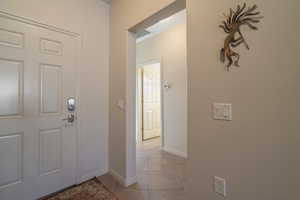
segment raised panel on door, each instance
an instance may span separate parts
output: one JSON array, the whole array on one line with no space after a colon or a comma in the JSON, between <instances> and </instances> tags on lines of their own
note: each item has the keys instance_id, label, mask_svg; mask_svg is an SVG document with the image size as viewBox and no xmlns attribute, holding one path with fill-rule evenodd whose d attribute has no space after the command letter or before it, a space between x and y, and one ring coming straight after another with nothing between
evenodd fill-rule
<instances>
[{"instance_id":1,"label":"raised panel on door","mask_svg":"<svg viewBox=\"0 0 300 200\"><path fill-rule=\"evenodd\" d=\"M40 96L41 94L40 100L41 114L61 114L62 102L62 66L57 65L45 64L41 64L40 67Z\"/></svg>"},{"instance_id":2,"label":"raised panel on door","mask_svg":"<svg viewBox=\"0 0 300 200\"><path fill-rule=\"evenodd\" d=\"M145 116L144 118L145 122L144 131L152 130L154 128L153 124L154 118L153 120L154 115L153 117L153 111L149 109L148 110L145 106L145 111L144 116Z\"/></svg>"},{"instance_id":3,"label":"raised panel on door","mask_svg":"<svg viewBox=\"0 0 300 200\"><path fill-rule=\"evenodd\" d=\"M24 33L15 31L14 30L10 30L2 28L0 28L0 45L10 47L19 48L23 48L24 46Z\"/></svg>"},{"instance_id":4,"label":"raised panel on door","mask_svg":"<svg viewBox=\"0 0 300 200\"><path fill-rule=\"evenodd\" d=\"M7 117L11 116L22 115L23 111L23 62L18 60L13 60L2 58L0 56L0 113L0 117Z\"/></svg>"},{"instance_id":5,"label":"raised panel on door","mask_svg":"<svg viewBox=\"0 0 300 200\"><path fill-rule=\"evenodd\" d=\"M21 133L12 133L14 134L4 135L0 136L0 170L0 191L6 189L4 188L13 187L13 185L21 183L23 178L22 172L23 168L23 134Z\"/></svg>"},{"instance_id":6,"label":"raised panel on door","mask_svg":"<svg viewBox=\"0 0 300 200\"><path fill-rule=\"evenodd\" d=\"M57 129L41 130L39 136L39 149L40 169L40 176L47 175L59 172L62 168L62 130L59 128Z\"/></svg>"},{"instance_id":7,"label":"raised panel on door","mask_svg":"<svg viewBox=\"0 0 300 200\"><path fill-rule=\"evenodd\" d=\"M55 40L47 38L40 38L40 52L46 54L58 56L62 56L63 55L62 50L63 52L63 43L60 41Z\"/></svg>"}]
</instances>

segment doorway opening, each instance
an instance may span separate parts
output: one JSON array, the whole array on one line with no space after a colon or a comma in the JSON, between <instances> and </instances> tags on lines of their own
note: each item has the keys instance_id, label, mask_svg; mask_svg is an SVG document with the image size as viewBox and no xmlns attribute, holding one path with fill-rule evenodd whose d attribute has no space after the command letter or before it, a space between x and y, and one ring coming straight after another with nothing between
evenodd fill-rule
<instances>
[{"instance_id":1,"label":"doorway opening","mask_svg":"<svg viewBox=\"0 0 300 200\"><path fill-rule=\"evenodd\" d=\"M187 77L186 48L186 13L184 1L175 1L175 3L163 9L156 14L128 30L127 51L127 77L126 118L127 122L126 133L127 131L126 154L126 176L124 185L133 187L137 189L152 191L158 189L163 190L167 188L176 190L184 187L185 181L185 172L187 141ZM182 190L178 191L182 194Z\"/></svg>"}]
</instances>

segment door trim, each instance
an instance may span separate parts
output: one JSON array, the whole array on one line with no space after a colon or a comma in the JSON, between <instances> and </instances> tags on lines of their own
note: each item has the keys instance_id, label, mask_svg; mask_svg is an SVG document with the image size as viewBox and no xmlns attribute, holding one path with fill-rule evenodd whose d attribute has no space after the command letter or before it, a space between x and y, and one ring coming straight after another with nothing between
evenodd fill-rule
<instances>
[{"instance_id":1,"label":"door trim","mask_svg":"<svg viewBox=\"0 0 300 200\"><path fill-rule=\"evenodd\" d=\"M37 21L26 17L15 15L11 13L6 12L2 10L0 10L0 17L9 19L20 22L27 24L33 25L38 27L43 28L60 33L74 37L80 37L80 34L79 34L75 32L70 31L66 29L60 28L56 26L51 25L43 23Z\"/></svg>"},{"instance_id":2,"label":"door trim","mask_svg":"<svg viewBox=\"0 0 300 200\"><path fill-rule=\"evenodd\" d=\"M161 140L161 148L165 147L164 146L164 95L163 84L164 80L163 75L164 72L163 67L163 57L159 57L161 58L155 58L145 61L141 62L137 64L137 68L142 68L143 66L152 64L159 63L160 65L160 98L161 120L161 136L160 134ZM139 133L141 130L142 132L138 134L142 134L142 141L146 141L151 139L158 138L159 136L144 140L143 137L144 132L143 131L143 127L140 127L140 123L138 123L138 129ZM143 113L142 115L142 121L143 119ZM139 92L141 91L135 90ZM137 104L137 108L138 110L138 106ZM137 86L136 87L138 90ZM141 103L140 101L139 104Z\"/></svg>"},{"instance_id":3,"label":"door trim","mask_svg":"<svg viewBox=\"0 0 300 200\"><path fill-rule=\"evenodd\" d=\"M81 176L80 171L80 160L79 155L80 149L80 143L81 139L79 134L81 125L80 124L80 73L79 66L80 66L82 62L81 58L82 44L82 36L78 33L65 29L56 26L43 23L26 17L20 16L1 10L0 11L0 18L3 18L19 22L26 24L32 25L36 27L42 28L59 33L75 38L77 47L76 54L75 63L76 79L75 83L76 87L76 93L75 97L77 100L77 122L75 123L76 151L76 161L75 159L76 165L75 184L79 184L85 180L85 175Z\"/></svg>"}]
</instances>

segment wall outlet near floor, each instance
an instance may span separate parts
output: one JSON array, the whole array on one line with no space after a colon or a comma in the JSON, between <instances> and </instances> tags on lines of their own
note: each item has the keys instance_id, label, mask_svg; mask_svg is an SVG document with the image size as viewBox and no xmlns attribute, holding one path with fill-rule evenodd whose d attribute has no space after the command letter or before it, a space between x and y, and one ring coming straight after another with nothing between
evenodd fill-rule
<instances>
[{"instance_id":1,"label":"wall outlet near floor","mask_svg":"<svg viewBox=\"0 0 300 200\"><path fill-rule=\"evenodd\" d=\"M215 176L214 179L214 192L221 195L225 197L226 195L226 180L222 178Z\"/></svg>"}]
</instances>

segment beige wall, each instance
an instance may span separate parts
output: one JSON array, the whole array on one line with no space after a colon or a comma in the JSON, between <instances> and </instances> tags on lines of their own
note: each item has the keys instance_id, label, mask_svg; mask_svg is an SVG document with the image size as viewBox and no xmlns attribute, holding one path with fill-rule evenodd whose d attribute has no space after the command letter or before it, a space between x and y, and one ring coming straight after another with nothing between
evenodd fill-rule
<instances>
[{"instance_id":1,"label":"beige wall","mask_svg":"<svg viewBox=\"0 0 300 200\"><path fill-rule=\"evenodd\" d=\"M238 49L241 54L241 68L233 68L230 72L226 72L223 65L219 60L219 50L222 45L225 35L218 25L223 18L221 14L242 1L236 0L213 1L203 0L187 0L188 24L188 76L189 80L188 135L188 172L190 180L188 186L188 193L191 200L198 199L213 200L224 199L212 192L212 181L214 174L227 179L228 199L233 200L271 200L294 199L298 198L299 183L297 179L300 167L299 117L300 87L299 79L300 71L300 62L299 58L300 46L299 12L300 0L275 0L271 1L255 0L247 0L249 4L257 3L260 9L265 17L259 25L260 31L251 31L247 28L242 28L251 49L249 52L242 46ZM125 0L119 1L114 0L112 8L111 85L111 103L110 108L111 118L111 159L111 166L121 173L125 173L125 114L118 110L115 105L117 99L125 97L126 36L125 30L154 12L170 1ZM214 121L211 117L211 102L228 102L233 104L233 122Z\"/></svg>"},{"instance_id":2,"label":"beige wall","mask_svg":"<svg viewBox=\"0 0 300 200\"><path fill-rule=\"evenodd\" d=\"M42 3L38 0L0 0L0 9L7 12L12 13L39 21L49 25L54 25L60 27L80 33L83 31L82 28L83 22L87 19L83 16L91 7L100 4L100 0L86 0L88 1L80 0L65 0L63 1L59 0L43 1Z\"/></svg>"},{"instance_id":3,"label":"beige wall","mask_svg":"<svg viewBox=\"0 0 300 200\"><path fill-rule=\"evenodd\" d=\"M187 157L187 78L186 44L186 24L184 20L179 24L178 24L164 32L160 34L142 41L137 44L136 54L137 64L145 63L157 59L161 59L162 68L162 74L164 83L168 83L171 85L171 89L163 89L163 111L164 115L163 122L164 133L163 140L164 142L163 147L166 151Z\"/></svg>"},{"instance_id":4,"label":"beige wall","mask_svg":"<svg viewBox=\"0 0 300 200\"><path fill-rule=\"evenodd\" d=\"M88 178L105 173L108 169L108 95L109 83L108 79L109 63L109 6L105 3L99 0L53 0L49 1L31 0L0 0L0 11L2 11L35 20L42 23L55 26L81 34L82 46L80 56L80 98L80 143L79 156L80 165L79 172L82 179Z\"/></svg>"},{"instance_id":5,"label":"beige wall","mask_svg":"<svg viewBox=\"0 0 300 200\"><path fill-rule=\"evenodd\" d=\"M247 0L248 5L256 3L265 17L259 25L259 31L252 31L245 26L242 30L250 46L250 51L245 50L243 44L238 50L241 54L240 68L233 68L230 72L226 72L219 60L219 50L222 45L225 35L218 26L222 17L222 13L244 1L228 0L223 1L187 0L188 16L188 57L189 97L188 122L189 173L190 183L188 189L191 199L203 199L216 200L222 198L212 192L212 179L214 175L227 179L228 195L227 199L234 200L268 200L299 199L298 191L300 184L296 178L299 174L300 164L300 152L299 121L300 83L299 79L300 71L300 60L298 59L300 50L300 30L299 26L300 12L300 0L275 0L271 1L259 0ZM211 117L211 102L228 102L233 104L233 122L214 121Z\"/></svg>"}]
</instances>

